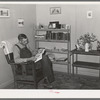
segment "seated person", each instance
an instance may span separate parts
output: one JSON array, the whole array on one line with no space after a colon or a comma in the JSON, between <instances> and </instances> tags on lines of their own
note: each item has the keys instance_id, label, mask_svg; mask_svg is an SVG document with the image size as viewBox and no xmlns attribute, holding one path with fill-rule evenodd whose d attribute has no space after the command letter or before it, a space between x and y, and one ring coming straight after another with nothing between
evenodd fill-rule
<instances>
[{"instance_id":1,"label":"seated person","mask_svg":"<svg viewBox=\"0 0 100 100\"><path fill-rule=\"evenodd\" d=\"M34 55L33 57L34 53L30 48L28 44L29 42L27 36L24 34L19 34L18 37L19 42L16 44L15 43L13 54L14 52L14 59L15 63L18 63L30 61L30 60L35 61L36 60ZM52 86L53 85L49 84L55 80L54 77L52 65L52 63L47 55L43 55L42 60L41 60L35 63L38 65L41 61L42 66L41 66L43 69L43 74L45 78L44 79L44 86L46 86L48 88L52 88ZM31 74L29 70L28 74Z\"/></svg>"}]
</instances>

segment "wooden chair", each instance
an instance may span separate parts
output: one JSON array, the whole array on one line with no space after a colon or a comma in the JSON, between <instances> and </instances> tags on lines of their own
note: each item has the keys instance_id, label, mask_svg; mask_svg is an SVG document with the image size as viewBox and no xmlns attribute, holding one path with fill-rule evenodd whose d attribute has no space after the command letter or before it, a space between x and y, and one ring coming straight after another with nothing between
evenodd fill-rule
<instances>
[{"instance_id":1,"label":"wooden chair","mask_svg":"<svg viewBox=\"0 0 100 100\"><path fill-rule=\"evenodd\" d=\"M43 79L44 77L43 78L43 73L41 65L41 62L37 63L35 63L32 61L31 61L24 63L20 63L18 64L14 62L13 52L12 52L8 54L5 54L6 59L9 65L10 63L12 70L14 78L14 88L19 88L19 86L22 86L20 84L26 85L27 84L33 85L36 90L38 87L38 85L39 81ZM30 69L28 68L30 65ZM3 49L5 48L4 46Z\"/></svg>"}]
</instances>

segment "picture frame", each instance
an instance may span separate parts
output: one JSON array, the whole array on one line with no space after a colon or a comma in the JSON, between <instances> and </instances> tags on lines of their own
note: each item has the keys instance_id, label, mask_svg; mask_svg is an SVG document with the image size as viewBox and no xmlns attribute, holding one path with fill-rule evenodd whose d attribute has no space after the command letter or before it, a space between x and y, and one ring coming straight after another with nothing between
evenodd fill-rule
<instances>
[{"instance_id":1,"label":"picture frame","mask_svg":"<svg viewBox=\"0 0 100 100\"><path fill-rule=\"evenodd\" d=\"M0 8L0 17L10 17L10 10L5 8Z\"/></svg>"},{"instance_id":2,"label":"picture frame","mask_svg":"<svg viewBox=\"0 0 100 100\"><path fill-rule=\"evenodd\" d=\"M87 18L92 18L92 11L87 11Z\"/></svg>"},{"instance_id":3,"label":"picture frame","mask_svg":"<svg viewBox=\"0 0 100 100\"><path fill-rule=\"evenodd\" d=\"M24 27L24 19L23 18L19 18L18 21L18 27Z\"/></svg>"},{"instance_id":4,"label":"picture frame","mask_svg":"<svg viewBox=\"0 0 100 100\"><path fill-rule=\"evenodd\" d=\"M52 15L57 14L61 14L61 8L59 7L51 7L50 10L50 14Z\"/></svg>"}]
</instances>

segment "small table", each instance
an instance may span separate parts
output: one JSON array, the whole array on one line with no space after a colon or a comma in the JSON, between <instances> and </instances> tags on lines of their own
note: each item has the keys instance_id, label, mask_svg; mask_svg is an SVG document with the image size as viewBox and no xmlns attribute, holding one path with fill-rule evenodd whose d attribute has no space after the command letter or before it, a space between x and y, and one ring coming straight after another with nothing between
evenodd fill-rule
<instances>
[{"instance_id":1,"label":"small table","mask_svg":"<svg viewBox=\"0 0 100 100\"><path fill-rule=\"evenodd\" d=\"M87 55L96 56L100 56L100 51L94 50L88 51L90 52L85 52L85 50L77 50L75 49L71 51L72 55L72 73L74 76L74 67L76 67L76 75L78 72L78 67L82 68L86 68L91 69L99 70L99 78L100 76L100 61L99 63L89 62L82 61L78 61L78 55ZM76 61L74 61L74 54L76 54Z\"/></svg>"}]
</instances>

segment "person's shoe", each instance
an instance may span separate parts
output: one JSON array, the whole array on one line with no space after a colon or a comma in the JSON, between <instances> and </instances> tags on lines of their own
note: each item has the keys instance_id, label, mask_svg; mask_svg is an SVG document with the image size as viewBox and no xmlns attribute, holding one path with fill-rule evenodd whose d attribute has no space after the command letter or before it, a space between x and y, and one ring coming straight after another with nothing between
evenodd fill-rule
<instances>
[{"instance_id":1,"label":"person's shoe","mask_svg":"<svg viewBox=\"0 0 100 100\"><path fill-rule=\"evenodd\" d=\"M43 83L44 87L45 88L50 89L54 88L53 87L50 83L47 78L45 78Z\"/></svg>"},{"instance_id":2,"label":"person's shoe","mask_svg":"<svg viewBox=\"0 0 100 100\"><path fill-rule=\"evenodd\" d=\"M45 78L43 82L45 84L49 84L49 83L48 79Z\"/></svg>"},{"instance_id":3,"label":"person's shoe","mask_svg":"<svg viewBox=\"0 0 100 100\"><path fill-rule=\"evenodd\" d=\"M54 87L50 84L44 84L44 88L51 89Z\"/></svg>"}]
</instances>

